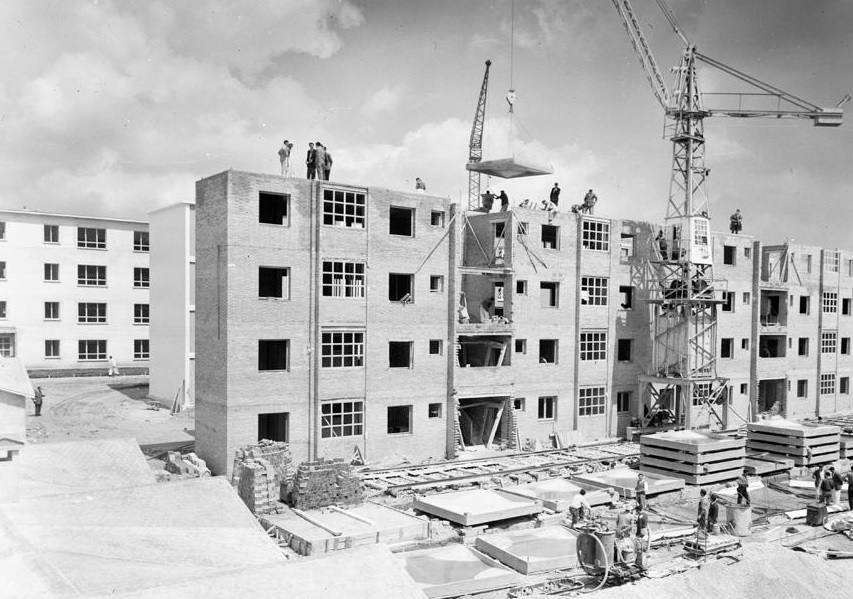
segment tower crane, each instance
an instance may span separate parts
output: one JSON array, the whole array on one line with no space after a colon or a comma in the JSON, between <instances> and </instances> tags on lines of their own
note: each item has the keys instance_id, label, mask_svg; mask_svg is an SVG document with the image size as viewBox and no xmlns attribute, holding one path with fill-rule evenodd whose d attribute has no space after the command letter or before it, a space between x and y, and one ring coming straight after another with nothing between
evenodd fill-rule
<instances>
[{"instance_id":1,"label":"tower crane","mask_svg":"<svg viewBox=\"0 0 853 599\"><path fill-rule=\"evenodd\" d=\"M482 143L489 75L491 60L485 60L485 69L472 127L469 144L469 164L481 162L482 158ZM481 173L473 170L469 170L468 195L468 209L476 209L480 202L480 195Z\"/></svg>"},{"instance_id":2,"label":"tower crane","mask_svg":"<svg viewBox=\"0 0 853 599\"><path fill-rule=\"evenodd\" d=\"M612 0L657 100L664 110L666 121L665 132L672 143L672 163L669 194L663 234L666 241L654 247L649 301L654 309L653 352L650 369L639 380L640 399L634 415L641 416L640 406L648 399L654 402L649 415L658 407L671 402L678 422L687 428L693 428L691 405L706 405L722 426L723 420L714 409L714 404L725 395L726 379L716 374L716 342L717 308L722 303L720 282L714 280L709 208L705 187L709 171L705 166L704 119L710 117L752 118L761 117L810 119L815 126L834 127L842 125L843 105L851 98L847 94L834 108L821 107L700 53L680 28L672 12L663 0L656 0L667 21L683 44L680 64L672 69L675 75L673 89L667 87L629 0ZM755 91L711 94L701 93L697 76L697 63L717 69L747 84ZM712 106L721 97L729 98L728 106Z\"/></svg>"}]
</instances>

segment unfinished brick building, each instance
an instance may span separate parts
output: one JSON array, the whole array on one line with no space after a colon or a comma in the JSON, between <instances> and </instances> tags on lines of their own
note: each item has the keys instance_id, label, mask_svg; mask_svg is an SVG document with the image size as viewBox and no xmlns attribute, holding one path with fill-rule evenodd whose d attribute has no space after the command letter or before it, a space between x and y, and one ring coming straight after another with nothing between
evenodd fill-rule
<instances>
[{"instance_id":1,"label":"unfinished brick building","mask_svg":"<svg viewBox=\"0 0 853 599\"><path fill-rule=\"evenodd\" d=\"M356 450L365 460L445 458L470 445L522 446L529 439L567 443L617 437L647 422L656 409L637 380L651 365L648 260L653 259L655 226L645 223L518 208L496 213L459 212L446 198L228 170L197 182L196 450L216 474L227 473L237 447L265 438L289 442L295 462L322 457L352 457ZM745 235L713 234L715 271L722 282L716 346L717 373L728 380L726 398L712 413L698 398L671 398L696 426L733 427L770 409L796 418L849 409L851 306L853 298L853 255L818 248L766 247Z\"/></svg>"}]
</instances>

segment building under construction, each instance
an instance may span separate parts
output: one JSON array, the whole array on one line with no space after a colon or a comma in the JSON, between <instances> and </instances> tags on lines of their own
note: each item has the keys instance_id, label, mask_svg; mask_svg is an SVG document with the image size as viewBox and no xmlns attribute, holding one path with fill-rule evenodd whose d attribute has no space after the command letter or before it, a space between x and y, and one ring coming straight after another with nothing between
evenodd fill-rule
<instances>
[{"instance_id":1,"label":"building under construction","mask_svg":"<svg viewBox=\"0 0 853 599\"><path fill-rule=\"evenodd\" d=\"M648 272L661 258L656 227L646 223L519 208L501 212L464 212L444 198L328 182L228 171L197 182L196 428L198 452L217 474L229 471L235 448L265 438L289 442L295 460L337 456L374 461L403 456L413 461L451 457L472 446L521 447L532 441L555 446L679 427L735 428L767 411L800 418L853 410L850 392L853 283L853 253L798 245L766 245L745 235L712 234L718 324L708 359L724 389L712 399L701 390L686 398L679 390L650 393L646 381L659 375L660 352L653 348L659 314L679 310L677 289L660 289Z\"/></svg>"}]
</instances>

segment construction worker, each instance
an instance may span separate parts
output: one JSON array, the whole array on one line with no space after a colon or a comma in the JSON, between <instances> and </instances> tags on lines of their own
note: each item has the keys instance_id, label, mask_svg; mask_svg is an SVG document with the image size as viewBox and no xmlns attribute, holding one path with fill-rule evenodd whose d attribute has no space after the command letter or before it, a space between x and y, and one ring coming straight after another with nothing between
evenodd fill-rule
<instances>
[{"instance_id":1,"label":"construction worker","mask_svg":"<svg viewBox=\"0 0 853 599\"><path fill-rule=\"evenodd\" d=\"M644 538L648 536L648 517L643 509L638 506L637 510L636 529L636 536L639 538Z\"/></svg>"},{"instance_id":2,"label":"construction worker","mask_svg":"<svg viewBox=\"0 0 853 599\"><path fill-rule=\"evenodd\" d=\"M737 478L737 504L740 505L743 498L745 505L749 506L751 504L749 495L748 490L748 480L745 471Z\"/></svg>"},{"instance_id":3,"label":"construction worker","mask_svg":"<svg viewBox=\"0 0 853 599\"><path fill-rule=\"evenodd\" d=\"M573 528L579 521L587 518L591 510L590 506L585 497L586 493L586 489L581 489L578 493L573 496L569 505L569 510L572 521Z\"/></svg>"},{"instance_id":4,"label":"construction worker","mask_svg":"<svg viewBox=\"0 0 853 599\"><path fill-rule=\"evenodd\" d=\"M483 211L487 213L491 211L494 202L495 196L488 188L482 196L482 205Z\"/></svg>"},{"instance_id":5,"label":"construction worker","mask_svg":"<svg viewBox=\"0 0 853 599\"><path fill-rule=\"evenodd\" d=\"M113 377L119 375L119 370L117 367L117 363L114 357L111 354L108 358L108 376Z\"/></svg>"},{"instance_id":6,"label":"construction worker","mask_svg":"<svg viewBox=\"0 0 853 599\"><path fill-rule=\"evenodd\" d=\"M40 416L43 402L44 398L44 394L40 386L38 386L35 391L33 400L35 408L35 416Z\"/></svg>"},{"instance_id":7,"label":"construction worker","mask_svg":"<svg viewBox=\"0 0 853 599\"><path fill-rule=\"evenodd\" d=\"M281 169L281 176L290 176L291 172L290 156L293 145L289 140L285 139L281 148L279 149L278 154L280 159Z\"/></svg>"},{"instance_id":8,"label":"construction worker","mask_svg":"<svg viewBox=\"0 0 853 599\"><path fill-rule=\"evenodd\" d=\"M561 191L558 182L555 182L553 188L551 189L549 199L556 207L559 203L559 198Z\"/></svg>"},{"instance_id":9,"label":"construction worker","mask_svg":"<svg viewBox=\"0 0 853 599\"><path fill-rule=\"evenodd\" d=\"M821 498L821 502L827 506L831 505L834 488L834 482L833 484L831 473L826 471L820 485Z\"/></svg>"},{"instance_id":10,"label":"construction worker","mask_svg":"<svg viewBox=\"0 0 853 599\"><path fill-rule=\"evenodd\" d=\"M325 180L325 174L326 156L325 149L321 142L317 141L314 147L315 155L314 164L316 172L316 178L319 180Z\"/></svg>"},{"instance_id":11,"label":"construction worker","mask_svg":"<svg viewBox=\"0 0 853 599\"><path fill-rule=\"evenodd\" d=\"M648 484L643 473L639 473L635 489L635 494L638 510L645 510L647 505L646 501L646 497L648 490Z\"/></svg>"},{"instance_id":12,"label":"construction worker","mask_svg":"<svg viewBox=\"0 0 853 599\"><path fill-rule=\"evenodd\" d=\"M583 204L580 211L592 215L594 210L595 205L597 202L597 197L593 190L589 189L583 200Z\"/></svg>"},{"instance_id":13,"label":"construction worker","mask_svg":"<svg viewBox=\"0 0 853 599\"><path fill-rule=\"evenodd\" d=\"M630 536L630 534L634 519L630 509L630 505L625 502L624 511L618 514L616 520L616 537L619 538Z\"/></svg>"},{"instance_id":14,"label":"construction worker","mask_svg":"<svg viewBox=\"0 0 853 599\"><path fill-rule=\"evenodd\" d=\"M848 506L849 510L853 510L853 469L851 469L845 477L845 481L848 486L847 499L848 497Z\"/></svg>"},{"instance_id":15,"label":"construction worker","mask_svg":"<svg viewBox=\"0 0 853 599\"><path fill-rule=\"evenodd\" d=\"M509 200L508 196L504 190L501 190L499 196L501 203L500 211L503 212L508 211L509 204Z\"/></svg>"},{"instance_id":16,"label":"construction worker","mask_svg":"<svg viewBox=\"0 0 853 599\"><path fill-rule=\"evenodd\" d=\"M730 230L732 234L738 234L742 229L742 216L739 207L730 217Z\"/></svg>"},{"instance_id":17,"label":"construction worker","mask_svg":"<svg viewBox=\"0 0 853 599\"><path fill-rule=\"evenodd\" d=\"M834 466L830 466L829 470L830 472L833 483L833 504L840 505L840 498L841 492L843 485L843 480L840 474L836 471Z\"/></svg>"},{"instance_id":18,"label":"construction worker","mask_svg":"<svg viewBox=\"0 0 853 599\"><path fill-rule=\"evenodd\" d=\"M712 532L717 523L719 516L719 502L717 496L713 495L709 504L708 509L707 522L708 528L708 532Z\"/></svg>"},{"instance_id":19,"label":"construction worker","mask_svg":"<svg viewBox=\"0 0 853 599\"><path fill-rule=\"evenodd\" d=\"M415 184L415 190L419 192L426 192L426 188L425 184L420 177L416 177Z\"/></svg>"},{"instance_id":20,"label":"construction worker","mask_svg":"<svg viewBox=\"0 0 853 599\"><path fill-rule=\"evenodd\" d=\"M313 142L309 142L309 148L306 154L306 167L307 171L306 178L310 180L315 178L316 174L315 163L316 165L316 151Z\"/></svg>"},{"instance_id":21,"label":"construction worker","mask_svg":"<svg viewBox=\"0 0 853 599\"><path fill-rule=\"evenodd\" d=\"M823 467L820 465L818 465L813 472L812 476L813 476L815 491L815 498L818 502L821 497L821 493L820 489L822 480L823 472Z\"/></svg>"},{"instance_id":22,"label":"construction worker","mask_svg":"<svg viewBox=\"0 0 853 599\"><path fill-rule=\"evenodd\" d=\"M708 497L707 489L701 489L700 494L700 498L697 510L697 515L698 531L705 532L708 528L710 501Z\"/></svg>"},{"instance_id":23,"label":"construction worker","mask_svg":"<svg viewBox=\"0 0 853 599\"><path fill-rule=\"evenodd\" d=\"M667 241L662 228L658 234L655 240L659 247L663 260L668 260L669 258L667 251L668 249Z\"/></svg>"}]
</instances>

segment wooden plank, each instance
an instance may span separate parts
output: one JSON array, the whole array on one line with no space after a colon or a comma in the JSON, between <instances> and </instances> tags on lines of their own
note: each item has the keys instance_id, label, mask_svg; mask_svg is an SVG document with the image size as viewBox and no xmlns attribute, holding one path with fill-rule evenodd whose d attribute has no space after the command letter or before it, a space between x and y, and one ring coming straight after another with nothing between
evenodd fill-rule
<instances>
[{"instance_id":1,"label":"wooden plank","mask_svg":"<svg viewBox=\"0 0 853 599\"><path fill-rule=\"evenodd\" d=\"M504 405L501 405L495 417L495 420L490 433L488 439L486 443L486 449L490 448L496 434L498 427L499 427L504 409Z\"/></svg>"}]
</instances>

